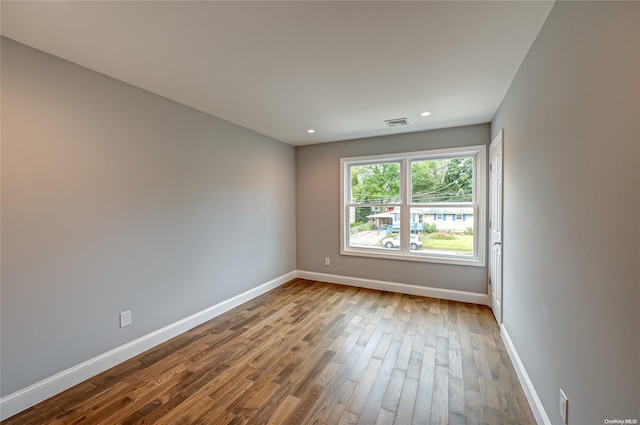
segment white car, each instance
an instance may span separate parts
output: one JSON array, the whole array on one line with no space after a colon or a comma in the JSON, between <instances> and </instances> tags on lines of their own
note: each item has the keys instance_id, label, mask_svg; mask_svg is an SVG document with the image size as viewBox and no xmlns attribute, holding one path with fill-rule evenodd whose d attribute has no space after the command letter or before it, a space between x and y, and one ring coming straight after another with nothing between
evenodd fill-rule
<instances>
[{"instance_id":1,"label":"white car","mask_svg":"<svg viewBox=\"0 0 640 425\"><path fill-rule=\"evenodd\" d=\"M387 248L400 248L400 239L399 235L394 237L384 238L382 241L383 246ZM410 248L413 250L423 247L423 243L420 237L412 235L410 238Z\"/></svg>"}]
</instances>

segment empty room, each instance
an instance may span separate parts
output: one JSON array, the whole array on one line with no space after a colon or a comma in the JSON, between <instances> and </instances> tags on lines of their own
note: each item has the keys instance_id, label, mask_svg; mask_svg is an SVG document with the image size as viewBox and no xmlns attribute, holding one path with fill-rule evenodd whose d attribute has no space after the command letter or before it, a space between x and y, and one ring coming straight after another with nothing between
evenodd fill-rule
<instances>
[{"instance_id":1,"label":"empty room","mask_svg":"<svg viewBox=\"0 0 640 425\"><path fill-rule=\"evenodd\" d=\"M640 405L640 1L4 1L0 5L0 227L0 420L3 425L58 424L409 425L413 424L562 425L639 424Z\"/></svg>"}]
</instances>

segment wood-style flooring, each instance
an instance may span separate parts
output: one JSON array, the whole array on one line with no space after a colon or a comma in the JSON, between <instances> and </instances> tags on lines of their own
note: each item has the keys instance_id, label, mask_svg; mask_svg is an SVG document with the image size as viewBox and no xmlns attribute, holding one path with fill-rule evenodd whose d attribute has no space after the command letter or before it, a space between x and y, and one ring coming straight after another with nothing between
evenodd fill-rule
<instances>
[{"instance_id":1,"label":"wood-style flooring","mask_svg":"<svg viewBox=\"0 0 640 425\"><path fill-rule=\"evenodd\" d=\"M500 424L535 425L535 421L499 334L498 327L488 307L296 279L2 422L6 424L243 424L256 425L323 424L327 425Z\"/></svg>"}]
</instances>

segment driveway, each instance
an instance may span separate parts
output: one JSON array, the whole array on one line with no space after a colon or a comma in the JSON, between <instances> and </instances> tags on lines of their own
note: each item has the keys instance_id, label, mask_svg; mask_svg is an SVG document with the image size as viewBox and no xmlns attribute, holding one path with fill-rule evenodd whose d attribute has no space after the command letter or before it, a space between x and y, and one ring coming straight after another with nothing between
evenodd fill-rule
<instances>
[{"instance_id":1,"label":"driveway","mask_svg":"<svg viewBox=\"0 0 640 425\"><path fill-rule=\"evenodd\" d=\"M377 246L379 240L384 236L377 233L379 232L375 231L365 231L356 233L350 236L350 244L354 244L368 246Z\"/></svg>"}]
</instances>

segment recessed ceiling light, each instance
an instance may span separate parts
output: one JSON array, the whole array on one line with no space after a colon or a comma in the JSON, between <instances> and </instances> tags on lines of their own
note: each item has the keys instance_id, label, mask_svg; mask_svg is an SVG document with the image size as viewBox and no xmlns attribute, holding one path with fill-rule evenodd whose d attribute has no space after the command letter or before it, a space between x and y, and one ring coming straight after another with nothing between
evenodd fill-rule
<instances>
[{"instance_id":1,"label":"recessed ceiling light","mask_svg":"<svg viewBox=\"0 0 640 425\"><path fill-rule=\"evenodd\" d=\"M423 111L420 115L423 117L426 117L432 114L431 113L430 111L426 111L424 113Z\"/></svg>"},{"instance_id":2,"label":"recessed ceiling light","mask_svg":"<svg viewBox=\"0 0 640 425\"><path fill-rule=\"evenodd\" d=\"M315 133L315 130L313 129L309 129L308 128L307 133L311 134Z\"/></svg>"}]
</instances>

